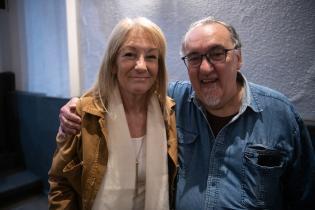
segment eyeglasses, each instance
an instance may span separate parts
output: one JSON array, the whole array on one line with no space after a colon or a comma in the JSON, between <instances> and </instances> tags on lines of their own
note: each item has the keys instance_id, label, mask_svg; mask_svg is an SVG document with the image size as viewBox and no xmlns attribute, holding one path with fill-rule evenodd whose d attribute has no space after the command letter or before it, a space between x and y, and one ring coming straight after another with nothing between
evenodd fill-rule
<instances>
[{"instance_id":1,"label":"eyeglasses","mask_svg":"<svg viewBox=\"0 0 315 210\"><path fill-rule=\"evenodd\" d=\"M204 57L206 57L207 61L212 64L214 65L222 63L225 63L226 61L227 52L233 50L237 48L230 49L226 49L221 47L216 47L211 49L207 52L208 53L202 54L194 53L184 56L181 58L188 69L192 69L197 68L201 65L203 58Z\"/></svg>"}]
</instances>

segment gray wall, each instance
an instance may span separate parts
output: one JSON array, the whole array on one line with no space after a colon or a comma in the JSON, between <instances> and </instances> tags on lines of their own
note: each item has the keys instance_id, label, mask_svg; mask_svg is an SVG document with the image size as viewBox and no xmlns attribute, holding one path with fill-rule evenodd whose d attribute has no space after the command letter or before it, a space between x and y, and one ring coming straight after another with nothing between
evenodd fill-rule
<instances>
[{"instance_id":1,"label":"gray wall","mask_svg":"<svg viewBox=\"0 0 315 210\"><path fill-rule=\"evenodd\" d=\"M80 56L82 92L90 87L95 79L106 44L107 38L114 25L123 17L146 16L161 26L166 35L168 42L167 62L169 70L170 80L188 79L186 70L179 57L179 49L181 38L190 23L200 18L210 15L223 19L233 24L239 32L244 45L243 50L244 63L242 71L251 81L279 90L289 97L301 113L304 119L315 121L315 0L266 0L262 1L242 0L139 0L135 1L123 0L77 0L79 18ZM9 11L0 11L0 71L15 71L17 80L17 89L45 93L51 96L69 96L69 81L66 14L66 0L9 0Z\"/></svg>"},{"instance_id":2,"label":"gray wall","mask_svg":"<svg viewBox=\"0 0 315 210\"><path fill-rule=\"evenodd\" d=\"M297 107L305 119L315 120L315 0L293 0L289 1L271 0L258 1L244 0L233 1L229 0L211 0L207 1L193 0L149 0L135 1L111 0L106 1L100 0L80 0L80 44L81 65L83 73L83 86L86 90L94 81L102 58L108 35L114 26L121 18L126 17L146 16L159 25L165 33L168 41L168 51L167 58L170 80L179 80L188 79L186 70L179 57L179 49L181 38L190 23L200 18L211 15L224 20L235 26L243 42L243 55L244 63L242 71L250 81L268 86L284 93Z\"/></svg>"},{"instance_id":3,"label":"gray wall","mask_svg":"<svg viewBox=\"0 0 315 210\"><path fill-rule=\"evenodd\" d=\"M0 37L0 72L8 71L8 70L10 67L10 59L9 54L10 56L10 51L9 42L3 41L5 40L9 40L9 36L8 27L9 29L8 13L4 11L0 12L0 30L1 28Z\"/></svg>"}]
</instances>

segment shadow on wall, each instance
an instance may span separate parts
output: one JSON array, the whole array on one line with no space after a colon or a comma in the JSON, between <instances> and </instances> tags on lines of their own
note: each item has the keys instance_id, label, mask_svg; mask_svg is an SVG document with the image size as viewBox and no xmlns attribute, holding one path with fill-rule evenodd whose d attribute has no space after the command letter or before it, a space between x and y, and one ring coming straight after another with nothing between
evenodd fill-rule
<instances>
[{"instance_id":1,"label":"shadow on wall","mask_svg":"<svg viewBox=\"0 0 315 210\"><path fill-rule=\"evenodd\" d=\"M305 122L307 126L310 136L312 140L314 152L315 150L315 122Z\"/></svg>"}]
</instances>

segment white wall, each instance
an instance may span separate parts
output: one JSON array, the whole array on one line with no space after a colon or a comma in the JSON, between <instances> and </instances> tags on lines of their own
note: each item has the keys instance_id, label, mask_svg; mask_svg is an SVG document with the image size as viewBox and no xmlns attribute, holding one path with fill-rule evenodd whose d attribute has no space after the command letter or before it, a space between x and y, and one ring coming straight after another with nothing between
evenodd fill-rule
<instances>
[{"instance_id":1,"label":"white wall","mask_svg":"<svg viewBox=\"0 0 315 210\"><path fill-rule=\"evenodd\" d=\"M270 0L261 1L241 0L236 1L226 0L211 0L207 1L193 0L140 0L131 2L126 0L80 0L80 44L81 65L83 72L83 88L87 89L94 81L102 58L108 36L114 25L123 17L146 16L159 25L165 33L168 41L168 49L167 62L171 80L188 79L186 70L179 57L179 49L181 38L190 23L203 17L211 15L224 20L235 26L243 42L243 55L244 63L242 71L251 81L268 86L284 93L297 107L304 119L315 120L315 7L315 1L309 0L294 0L290 1Z\"/></svg>"},{"instance_id":2,"label":"white wall","mask_svg":"<svg viewBox=\"0 0 315 210\"><path fill-rule=\"evenodd\" d=\"M62 0L53 1L31 0L25 0L25 5L24 9L25 17L25 35L27 47L26 50L27 57L28 81L28 91L38 91L50 94L56 96L63 96L65 92L68 92L68 76L67 72L68 66L68 62L66 28L66 21L65 2Z\"/></svg>"},{"instance_id":3,"label":"white wall","mask_svg":"<svg viewBox=\"0 0 315 210\"><path fill-rule=\"evenodd\" d=\"M5 46L0 49L0 69L8 70L15 72L17 89L27 91L45 93L52 96L69 96L68 73L67 37L65 4L64 0L50 0L46 1L38 0L8 0L9 5L6 15L5 25L6 31L0 31L0 37L5 36L3 42Z\"/></svg>"}]
</instances>

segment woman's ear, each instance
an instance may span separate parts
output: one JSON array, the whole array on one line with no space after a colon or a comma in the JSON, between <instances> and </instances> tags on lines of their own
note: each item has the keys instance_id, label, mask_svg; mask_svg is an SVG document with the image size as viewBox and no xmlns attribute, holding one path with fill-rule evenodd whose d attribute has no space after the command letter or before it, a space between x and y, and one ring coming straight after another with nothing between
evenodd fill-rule
<instances>
[{"instance_id":1,"label":"woman's ear","mask_svg":"<svg viewBox=\"0 0 315 210\"><path fill-rule=\"evenodd\" d=\"M117 68L116 64L112 66L114 67L111 69L111 73L114 75L118 74L117 73Z\"/></svg>"}]
</instances>

